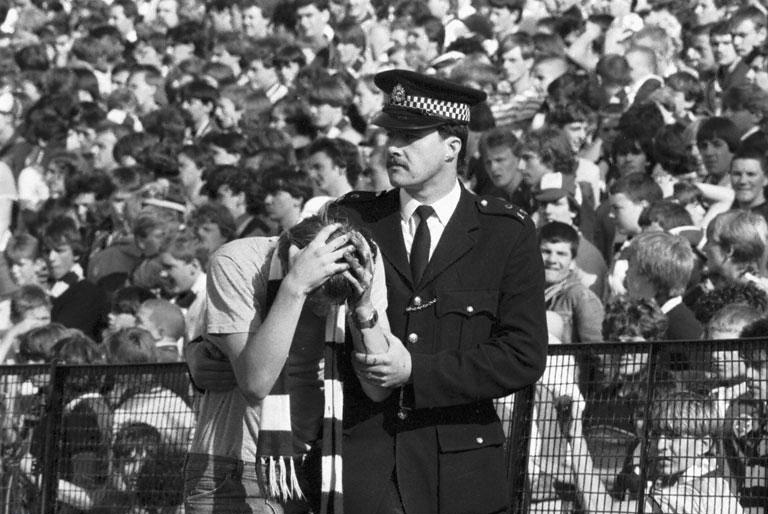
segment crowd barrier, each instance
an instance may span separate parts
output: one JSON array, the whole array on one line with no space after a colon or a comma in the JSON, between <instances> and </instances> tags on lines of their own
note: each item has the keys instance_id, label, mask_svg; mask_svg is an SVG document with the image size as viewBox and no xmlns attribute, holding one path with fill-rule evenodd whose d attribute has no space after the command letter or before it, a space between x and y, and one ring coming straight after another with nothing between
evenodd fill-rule
<instances>
[{"instance_id":1,"label":"crowd barrier","mask_svg":"<svg viewBox=\"0 0 768 514\"><path fill-rule=\"evenodd\" d=\"M768 416L765 403L768 375L766 340L604 343L551 346L546 373L537 384L495 402L506 437L505 449L511 494L510 513L664 513L679 512L768 514ZM182 499L182 470L185 450L194 429L190 384L184 363L135 366L53 366L0 366L0 494L2 514L97 512L142 512L164 514L178 512Z\"/></svg>"}]
</instances>

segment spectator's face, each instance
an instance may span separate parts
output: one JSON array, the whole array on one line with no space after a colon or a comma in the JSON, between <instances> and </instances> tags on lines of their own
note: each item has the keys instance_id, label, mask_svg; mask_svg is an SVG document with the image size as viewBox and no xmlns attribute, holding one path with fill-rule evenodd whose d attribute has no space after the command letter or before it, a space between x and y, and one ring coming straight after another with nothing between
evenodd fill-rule
<instances>
[{"instance_id":1,"label":"spectator's face","mask_svg":"<svg viewBox=\"0 0 768 514\"><path fill-rule=\"evenodd\" d=\"M240 70L239 62L239 58L235 55L229 53L225 47L221 45L218 45L214 47L210 60L213 62L218 62L226 65L232 69L236 75Z\"/></svg>"},{"instance_id":2,"label":"spectator's face","mask_svg":"<svg viewBox=\"0 0 768 514\"><path fill-rule=\"evenodd\" d=\"M140 306L135 317L135 323L131 326L136 326L144 329L148 331L156 341L162 339L162 335L155 324L152 320L152 310L145 306Z\"/></svg>"},{"instance_id":3,"label":"spectator's face","mask_svg":"<svg viewBox=\"0 0 768 514\"><path fill-rule=\"evenodd\" d=\"M220 247L227 242L227 240L222 233L219 225L212 222L205 222L197 226L195 230L197 235L201 241L202 245L211 253L215 252Z\"/></svg>"},{"instance_id":4,"label":"spectator's face","mask_svg":"<svg viewBox=\"0 0 768 514\"><path fill-rule=\"evenodd\" d=\"M282 83L287 86L291 86L293 85L300 70L300 65L296 62L290 61L286 61L288 62L281 63L277 70L280 77Z\"/></svg>"},{"instance_id":5,"label":"spectator's face","mask_svg":"<svg viewBox=\"0 0 768 514\"><path fill-rule=\"evenodd\" d=\"M142 65L151 65L161 70L163 63L162 56L152 45L139 41L136 46L133 52L133 56L137 64Z\"/></svg>"},{"instance_id":6,"label":"spectator's face","mask_svg":"<svg viewBox=\"0 0 768 514\"><path fill-rule=\"evenodd\" d=\"M692 37L690 45L686 53L687 60L692 68L702 71L710 70L716 66L715 60L710 42L710 37L706 34L700 34Z\"/></svg>"},{"instance_id":7,"label":"spectator's face","mask_svg":"<svg viewBox=\"0 0 768 514\"><path fill-rule=\"evenodd\" d=\"M175 28L179 23L178 8L178 4L176 0L160 0L157 5L156 12L156 18L160 24L167 28Z\"/></svg>"},{"instance_id":8,"label":"spectator's face","mask_svg":"<svg viewBox=\"0 0 768 514\"><path fill-rule=\"evenodd\" d=\"M717 64L723 66L731 65L737 58L737 57L731 34L715 34L710 37L710 42L712 49L714 59Z\"/></svg>"},{"instance_id":9,"label":"spectator's face","mask_svg":"<svg viewBox=\"0 0 768 514\"><path fill-rule=\"evenodd\" d=\"M705 25L719 21L721 14L719 10L716 6L714 0L696 0L693 5L694 19L696 26L700 26Z\"/></svg>"},{"instance_id":10,"label":"spectator's face","mask_svg":"<svg viewBox=\"0 0 768 514\"><path fill-rule=\"evenodd\" d=\"M323 32L329 20L330 14L327 10L319 10L313 3L305 6L300 7L296 10L297 24L297 28L302 36L310 38L319 38L323 36Z\"/></svg>"},{"instance_id":11,"label":"spectator's face","mask_svg":"<svg viewBox=\"0 0 768 514\"><path fill-rule=\"evenodd\" d=\"M302 204L300 199L292 197L288 192L279 190L267 194L264 201L266 212L270 220L274 221L280 224L283 229L291 228L285 224L290 220L297 219L301 210Z\"/></svg>"},{"instance_id":12,"label":"spectator's face","mask_svg":"<svg viewBox=\"0 0 768 514\"><path fill-rule=\"evenodd\" d=\"M671 476L680 473L689 468L695 463L697 458L708 450L710 445L708 441L693 436L679 435L666 432L664 433L654 434L656 454L654 456L657 471L662 475L667 476Z\"/></svg>"},{"instance_id":13,"label":"spectator's face","mask_svg":"<svg viewBox=\"0 0 768 514\"><path fill-rule=\"evenodd\" d=\"M746 159L738 158L732 161L730 177L733 190L734 189L736 202L740 207L747 208L760 205L765 202L764 189L768 184L768 178L762 169L759 161L755 159Z\"/></svg>"},{"instance_id":14,"label":"spectator's face","mask_svg":"<svg viewBox=\"0 0 768 514\"><path fill-rule=\"evenodd\" d=\"M723 116L728 118L734 123L741 134L746 132L757 125L761 118L748 110L743 108L741 109L733 109L729 107L723 108Z\"/></svg>"},{"instance_id":15,"label":"spectator's face","mask_svg":"<svg viewBox=\"0 0 768 514\"><path fill-rule=\"evenodd\" d=\"M517 187L522 178L518 169L518 160L512 149L506 146L499 146L497 147L489 147L485 153L485 169L490 179L495 187L505 190Z\"/></svg>"},{"instance_id":16,"label":"spectator's face","mask_svg":"<svg viewBox=\"0 0 768 514\"><path fill-rule=\"evenodd\" d=\"M640 233L641 229L638 223L639 217L646 204L645 202L636 203L623 193L619 193L610 195L611 216L614 220L618 232L628 235L634 235Z\"/></svg>"},{"instance_id":17,"label":"spectator's face","mask_svg":"<svg viewBox=\"0 0 768 514\"><path fill-rule=\"evenodd\" d=\"M46 306L38 306L33 308L26 311L23 316L24 320L29 322L33 326L37 327L46 325L51 322L51 313L50 309Z\"/></svg>"},{"instance_id":18,"label":"spectator's face","mask_svg":"<svg viewBox=\"0 0 768 514\"><path fill-rule=\"evenodd\" d=\"M127 87L130 74L128 70L123 70L112 74L111 77L112 84L114 89L122 88Z\"/></svg>"},{"instance_id":19,"label":"spectator's face","mask_svg":"<svg viewBox=\"0 0 768 514\"><path fill-rule=\"evenodd\" d=\"M233 215L236 218L244 213L244 196L242 193L234 194L230 187L222 184L217 193L217 200L229 210Z\"/></svg>"},{"instance_id":20,"label":"spectator's face","mask_svg":"<svg viewBox=\"0 0 768 514\"><path fill-rule=\"evenodd\" d=\"M560 283L567 277L571 270L573 265L573 258L570 244L566 242L561 242L543 241L540 245L540 249L545 271L545 282L548 286Z\"/></svg>"},{"instance_id":21,"label":"spectator's face","mask_svg":"<svg viewBox=\"0 0 768 514\"><path fill-rule=\"evenodd\" d=\"M507 76L508 81L513 84L517 82L528 74L532 61L531 59L524 59L522 55L520 47L516 47L506 52L502 56L502 66Z\"/></svg>"},{"instance_id":22,"label":"spectator's face","mask_svg":"<svg viewBox=\"0 0 768 514\"><path fill-rule=\"evenodd\" d=\"M539 155L529 150L526 150L521 153L518 163L518 168L522 174L523 180L526 184L532 187L538 186L543 175L553 171L549 166L544 163Z\"/></svg>"},{"instance_id":23,"label":"spectator's face","mask_svg":"<svg viewBox=\"0 0 768 514\"><path fill-rule=\"evenodd\" d=\"M545 63L540 64L535 66L531 73L531 77L533 88L540 94L545 95L550 84L560 76L553 67Z\"/></svg>"},{"instance_id":24,"label":"spectator's face","mask_svg":"<svg viewBox=\"0 0 768 514\"><path fill-rule=\"evenodd\" d=\"M227 8L221 10L212 9L208 15L213 32L219 33L230 32L234 30L232 12Z\"/></svg>"},{"instance_id":25,"label":"spectator's face","mask_svg":"<svg viewBox=\"0 0 768 514\"><path fill-rule=\"evenodd\" d=\"M493 26L496 33L505 33L510 31L514 28L517 21L517 16L508 9L504 7L491 7L489 15L489 20Z\"/></svg>"},{"instance_id":26,"label":"spectator's face","mask_svg":"<svg viewBox=\"0 0 768 514\"><path fill-rule=\"evenodd\" d=\"M746 378L747 385L754 396L758 399L763 401L768 400L768 362L763 361L761 362L753 362L748 366L746 368Z\"/></svg>"},{"instance_id":27,"label":"spectator's face","mask_svg":"<svg viewBox=\"0 0 768 514\"><path fill-rule=\"evenodd\" d=\"M141 470L149 456L147 450L141 451L134 451L128 456L122 456L117 458L116 475L115 480L117 489L121 491L135 491L137 487L137 483Z\"/></svg>"},{"instance_id":28,"label":"spectator's face","mask_svg":"<svg viewBox=\"0 0 768 514\"><path fill-rule=\"evenodd\" d=\"M766 32L765 27L758 30L752 20L747 19L741 22L733 28L731 34L734 47L738 56L743 58L749 55L753 49L762 45L765 40Z\"/></svg>"},{"instance_id":29,"label":"spectator's face","mask_svg":"<svg viewBox=\"0 0 768 514\"><path fill-rule=\"evenodd\" d=\"M713 368L719 378L723 380L730 380L738 378L743 378L746 374L746 368L745 364L740 357L739 352L734 349L729 351L717 351L712 353ZM747 323L743 322L736 322L728 326L716 327L707 329L707 339L715 340L718 339L738 339L742 330Z\"/></svg>"},{"instance_id":30,"label":"spectator's face","mask_svg":"<svg viewBox=\"0 0 768 514\"><path fill-rule=\"evenodd\" d=\"M618 367L617 371L618 377L631 377L637 375L646 369L649 360L648 353L638 352L621 353L618 358ZM642 337L636 336L619 336L619 340L622 342L641 342L646 340Z\"/></svg>"},{"instance_id":31,"label":"spectator's face","mask_svg":"<svg viewBox=\"0 0 768 514\"><path fill-rule=\"evenodd\" d=\"M616 163L622 177L623 176L637 172L645 172L647 164L647 158L643 151L638 151L637 153L617 154L616 159Z\"/></svg>"},{"instance_id":32,"label":"spectator's face","mask_svg":"<svg viewBox=\"0 0 768 514\"><path fill-rule=\"evenodd\" d=\"M166 231L162 228L158 227L153 229L144 237L136 237L136 243L144 257L153 257L157 255L166 239Z\"/></svg>"},{"instance_id":33,"label":"spectator's face","mask_svg":"<svg viewBox=\"0 0 768 514\"><path fill-rule=\"evenodd\" d=\"M131 75L128 81L128 86L135 95L140 112L146 113L154 107L155 103L155 99L156 87L147 82L143 73L136 73Z\"/></svg>"},{"instance_id":34,"label":"spectator's face","mask_svg":"<svg viewBox=\"0 0 768 514\"><path fill-rule=\"evenodd\" d=\"M214 114L221 128L226 129L232 129L236 127L242 113L238 112L233 102L229 98L221 97L218 102Z\"/></svg>"},{"instance_id":35,"label":"spectator's face","mask_svg":"<svg viewBox=\"0 0 768 514\"><path fill-rule=\"evenodd\" d=\"M168 46L167 52L174 64L178 64L194 57L194 52L195 48L193 44L188 44L177 42Z\"/></svg>"},{"instance_id":36,"label":"spectator's face","mask_svg":"<svg viewBox=\"0 0 768 514\"><path fill-rule=\"evenodd\" d=\"M342 65L351 67L358 62L361 57L362 49L351 43L338 43L336 46L339 60Z\"/></svg>"},{"instance_id":37,"label":"spectator's face","mask_svg":"<svg viewBox=\"0 0 768 514\"><path fill-rule=\"evenodd\" d=\"M567 195L553 201L541 202L539 208L540 217L544 223L557 222L565 223L569 225L573 225L576 214L571 210Z\"/></svg>"},{"instance_id":38,"label":"spectator's face","mask_svg":"<svg viewBox=\"0 0 768 514\"><path fill-rule=\"evenodd\" d=\"M77 261L75 255L71 246L67 244L61 244L61 245L48 249L46 257L51 277L55 280L59 280L70 271Z\"/></svg>"},{"instance_id":39,"label":"spectator's face","mask_svg":"<svg viewBox=\"0 0 768 514\"><path fill-rule=\"evenodd\" d=\"M187 111L194 123L198 123L203 122L208 119L211 109L209 105L198 98L190 98L184 100L182 103L182 107Z\"/></svg>"},{"instance_id":40,"label":"spectator's face","mask_svg":"<svg viewBox=\"0 0 768 514\"><path fill-rule=\"evenodd\" d=\"M439 19L441 19L447 15L450 8L450 2L445 0L427 0L427 6L429 10L431 15Z\"/></svg>"},{"instance_id":41,"label":"spectator's face","mask_svg":"<svg viewBox=\"0 0 768 514\"><path fill-rule=\"evenodd\" d=\"M113 5L109 11L109 24L113 26L124 36L130 33L134 28L132 20L126 16L123 7L119 5Z\"/></svg>"},{"instance_id":42,"label":"spectator's face","mask_svg":"<svg viewBox=\"0 0 768 514\"><path fill-rule=\"evenodd\" d=\"M186 187L193 187L198 185L203 172L198 167L196 163L191 158L184 154L179 154L178 158L180 177L181 183Z\"/></svg>"},{"instance_id":43,"label":"spectator's face","mask_svg":"<svg viewBox=\"0 0 768 514\"><path fill-rule=\"evenodd\" d=\"M274 67L266 66L262 60L253 60L250 64L247 72L252 86L256 89L263 89L265 90L271 86L277 79L276 71Z\"/></svg>"},{"instance_id":44,"label":"spectator's face","mask_svg":"<svg viewBox=\"0 0 768 514\"><path fill-rule=\"evenodd\" d=\"M132 314L128 313L108 313L108 323L110 331L115 332L123 328L129 328L137 326L137 317Z\"/></svg>"},{"instance_id":45,"label":"spectator's face","mask_svg":"<svg viewBox=\"0 0 768 514\"><path fill-rule=\"evenodd\" d=\"M573 151L576 152L580 151L586 141L588 135L589 125L586 121L576 121L564 125L563 129Z\"/></svg>"},{"instance_id":46,"label":"spectator's face","mask_svg":"<svg viewBox=\"0 0 768 514\"><path fill-rule=\"evenodd\" d=\"M10 269L11 276L15 284L20 286L29 284L38 285L45 282L48 272L46 264L43 259L20 258L17 262L12 263Z\"/></svg>"},{"instance_id":47,"label":"spectator's face","mask_svg":"<svg viewBox=\"0 0 768 514\"><path fill-rule=\"evenodd\" d=\"M373 8L371 4L370 0L348 0L347 5L347 13L348 17L354 20L363 20L367 15L373 11Z\"/></svg>"},{"instance_id":48,"label":"spectator's face","mask_svg":"<svg viewBox=\"0 0 768 514\"><path fill-rule=\"evenodd\" d=\"M234 165L238 164L240 160L240 156L229 152L225 149L221 147L212 144L207 147L212 157L213 163L216 165Z\"/></svg>"},{"instance_id":49,"label":"spectator's face","mask_svg":"<svg viewBox=\"0 0 768 514\"><path fill-rule=\"evenodd\" d=\"M307 169L315 184L318 191L325 195L329 194L333 195L338 186L338 184L341 180L345 180L345 169L336 165L328 155L323 152L316 152L309 156L307 160Z\"/></svg>"},{"instance_id":50,"label":"spectator's face","mask_svg":"<svg viewBox=\"0 0 768 514\"><path fill-rule=\"evenodd\" d=\"M713 233L711 238L709 234L703 250L706 257L706 272L715 277L733 281L739 281L742 271L741 267L735 265L731 258L730 253L727 249L721 246L718 235Z\"/></svg>"},{"instance_id":51,"label":"spectator's face","mask_svg":"<svg viewBox=\"0 0 768 514\"><path fill-rule=\"evenodd\" d=\"M95 193L91 192L85 192L77 195L73 201L75 209L76 221L81 225L87 224L89 221L89 216L96 203Z\"/></svg>"},{"instance_id":52,"label":"spectator's face","mask_svg":"<svg viewBox=\"0 0 768 514\"><path fill-rule=\"evenodd\" d=\"M325 103L316 104L314 103L309 106L310 115L314 125L321 130L326 130L336 125L341 120L342 114L341 108Z\"/></svg>"},{"instance_id":53,"label":"spectator's face","mask_svg":"<svg viewBox=\"0 0 768 514\"><path fill-rule=\"evenodd\" d=\"M116 135L111 131L104 131L97 134L92 149L94 169L105 171L114 169L117 165L114 159L113 152L114 147L117 141Z\"/></svg>"},{"instance_id":54,"label":"spectator's face","mask_svg":"<svg viewBox=\"0 0 768 514\"><path fill-rule=\"evenodd\" d=\"M160 261L162 268L160 275L163 289L170 294L179 294L190 290L194 283L200 273L200 267L196 260L188 262L176 258L168 252L160 253Z\"/></svg>"},{"instance_id":55,"label":"spectator's face","mask_svg":"<svg viewBox=\"0 0 768 514\"><path fill-rule=\"evenodd\" d=\"M709 175L716 177L723 177L729 171L733 155L725 141L719 138L696 142L702 158L703 163Z\"/></svg>"},{"instance_id":56,"label":"spectator's face","mask_svg":"<svg viewBox=\"0 0 768 514\"><path fill-rule=\"evenodd\" d=\"M268 32L269 21L264 16L261 9L256 6L251 6L242 11L242 25L246 36L253 38L258 38L266 36Z\"/></svg>"},{"instance_id":57,"label":"spectator's face","mask_svg":"<svg viewBox=\"0 0 768 514\"><path fill-rule=\"evenodd\" d=\"M382 96L378 91L372 91L366 84L359 80L355 88L353 100L361 116L366 117L373 115L381 109L382 101Z\"/></svg>"}]
</instances>

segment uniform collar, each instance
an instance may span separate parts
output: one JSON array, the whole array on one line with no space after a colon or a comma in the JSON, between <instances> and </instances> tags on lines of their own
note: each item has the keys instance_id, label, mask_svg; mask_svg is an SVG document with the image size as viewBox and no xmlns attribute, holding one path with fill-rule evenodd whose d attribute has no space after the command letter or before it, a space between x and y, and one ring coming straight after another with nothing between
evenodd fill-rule
<instances>
[{"instance_id":1,"label":"uniform collar","mask_svg":"<svg viewBox=\"0 0 768 514\"><path fill-rule=\"evenodd\" d=\"M461 196L461 187L457 179L450 192L430 205L434 210L437 217L442 225L446 225L450 219L457 207ZM407 223L421 203L408 194L403 188L399 188L400 202L400 212L402 220Z\"/></svg>"}]
</instances>

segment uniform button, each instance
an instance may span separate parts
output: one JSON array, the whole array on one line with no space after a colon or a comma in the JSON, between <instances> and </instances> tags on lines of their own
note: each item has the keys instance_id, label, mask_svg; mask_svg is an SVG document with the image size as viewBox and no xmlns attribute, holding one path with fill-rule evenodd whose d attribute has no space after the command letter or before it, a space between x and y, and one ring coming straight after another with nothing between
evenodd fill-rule
<instances>
[{"instance_id":1,"label":"uniform button","mask_svg":"<svg viewBox=\"0 0 768 514\"><path fill-rule=\"evenodd\" d=\"M466 311L469 313L473 313L474 311L474 307L472 305L468 305L466 308Z\"/></svg>"},{"instance_id":2,"label":"uniform button","mask_svg":"<svg viewBox=\"0 0 768 514\"><path fill-rule=\"evenodd\" d=\"M480 201L480 204L485 207L486 205L487 207L488 201L484 199Z\"/></svg>"},{"instance_id":3,"label":"uniform button","mask_svg":"<svg viewBox=\"0 0 768 514\"><path fill-rule=\"evenodd\" d=\"M420 296L415 296L413 299L413 305L415 306L419 306L422 304L422 300Z\"/></svg>"},{"instance_id":4,"label":"uniform button","mask_svg":"<svg viewBox=\"0 0 768 514\"><path fill-rule=\"evenodd\" d=\"M477 437L476 439L476 443L479 444L483 444L484 440L482 437Z\"/></svg>"},{"instance_id":5,"label":"uniform button","mask_svg":"<svg viewBox=\"0 0 768 514\"><path fill-rule=\"evenodd\" d=\"M397 413L397 417L401 420L405 420L407 418L408 414L404 410L400 409Z\"/></svg>"},{"instance_id":6,"label":"uniform button","mask_svg":"<svg viewBox=\"0 0 768 514\"><path fill-rule=\"evenodd\" d=\"M414 344L418 342L419 338L419 337L416 333L412 333L408 335L408 341L409 343Z\"/></svg>"}]
</instances>

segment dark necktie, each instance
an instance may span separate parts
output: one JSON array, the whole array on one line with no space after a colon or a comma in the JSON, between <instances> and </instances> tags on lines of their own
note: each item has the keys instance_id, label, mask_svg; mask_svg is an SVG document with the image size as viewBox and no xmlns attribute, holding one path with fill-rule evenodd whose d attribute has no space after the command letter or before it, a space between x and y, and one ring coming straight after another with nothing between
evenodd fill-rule
<instances>
[{"instance_id":1,"label":"dark necktie","mask_svg":"<svg viewBox=\"0 0 768 514\"><path fill-rule=\"evenodd\" d=\"M426 268L429 260L429 255L431 240L427 219L434 213L434 209L430 206L426 205L422 205L417 208L415 212L419 217L419 224L416 230L410 256L410 262L413 280L415 284L419 283Z\"/></svg>"}]
</instances>

